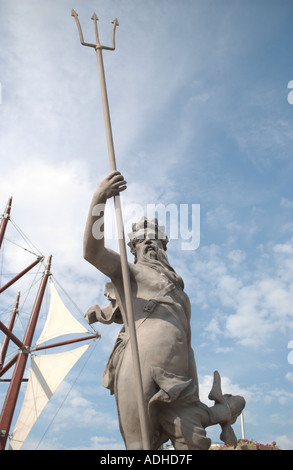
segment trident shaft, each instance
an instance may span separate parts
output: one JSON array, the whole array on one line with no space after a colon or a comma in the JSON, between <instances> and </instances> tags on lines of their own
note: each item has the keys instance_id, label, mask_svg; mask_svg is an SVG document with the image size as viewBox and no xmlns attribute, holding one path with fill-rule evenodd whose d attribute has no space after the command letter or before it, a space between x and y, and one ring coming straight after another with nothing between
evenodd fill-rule
<instances>
[{"instance_id":1,"label":"trident shaft","mask_svg":"<svg viewBox=\"0 0 293 470\"><path fill-rule=\"evenodd\" d=\"M145 450L149 450L150 448L148 419L144 399L143 386L136 332L132 302L130 278L123 224L122 210L121 205L120 195L114 197L117 229L118 233L121 264L123 282L126 308L126 318L128 325L135 377L136 382L138 406L140 421L143 446ZM95 49L97 58L100 84L105 125L107 142L111 171L117 170L112 131L109 108L104 68L102 50L115 50L115 34L116 26L119 24L117 19L113 20L112 41L112 47L104 46L100 43L97 24L98 18L94 12L91 18L94 22L96 40L96 44L85 43L80 23L78 18L78 14L72 9L71 14L75 19L79 33L80 41L83 46L91 47Z\"/></svg>"}]
</instances>

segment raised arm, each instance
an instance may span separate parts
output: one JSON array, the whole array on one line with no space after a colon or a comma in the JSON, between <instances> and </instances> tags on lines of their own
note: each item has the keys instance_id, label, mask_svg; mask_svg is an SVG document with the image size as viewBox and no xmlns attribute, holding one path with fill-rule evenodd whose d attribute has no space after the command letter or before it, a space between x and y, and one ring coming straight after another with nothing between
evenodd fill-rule
<instances>
[{"instance_id":1,"label":"raised arm","mask_svg":"<svg viewBox=\"0 0 293 470\"><path fill-rule=\"evenodd\" d=\"M116 171L110 173L107 177L103 179L94 194L91 203L85 229L84 238L84 258L102 272L111 278L119 276L121 267L119 254L105 247L104 240L104 212L107 199L117 195L122 191L126 189L126 182L120 172Z\"/></svg>"}]
</instances>

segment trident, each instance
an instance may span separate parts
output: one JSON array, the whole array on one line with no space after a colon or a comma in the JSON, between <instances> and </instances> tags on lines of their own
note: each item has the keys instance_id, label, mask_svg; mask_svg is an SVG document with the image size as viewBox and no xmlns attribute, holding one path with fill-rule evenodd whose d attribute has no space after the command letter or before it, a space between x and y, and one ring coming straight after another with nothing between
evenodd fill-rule
<instances>
[{"instance_id":1,"label":"trident","mask_svg":"<svg viewBox=\"0 0 293 470\"><path fill-rule=\"evenodd\" d=\"M121 206L120 195L114 197L115 210L118 235L122 274L124 289L126 308L126 315L129 332L137 392L138 406L143 446L146 451L150 449L148 426L148 420L145 406L140 363L132 302L129 269L127 258L126 247L123 225L122 210ZM91 47L95 49L97 58L100 84L104 117L109 158L111 171L117 170L112 131L107 92L104 68L102 50L115 50L115 32L116 28L119 24L117 18L113 19L112 40L112 47L104 46L100 43L97 24L98 18L95 12L91 18L94 22L96 40L96 44L85 43L78 15L73 8L70 13L75 19L79 33L80 41L83 46Z\"/></svg>"}]
</instances>

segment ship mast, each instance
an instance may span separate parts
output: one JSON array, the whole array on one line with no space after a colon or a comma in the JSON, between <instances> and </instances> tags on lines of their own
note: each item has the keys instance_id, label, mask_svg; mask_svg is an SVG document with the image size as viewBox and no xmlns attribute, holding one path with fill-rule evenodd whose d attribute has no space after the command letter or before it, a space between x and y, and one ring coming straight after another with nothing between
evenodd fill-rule
<instances>
[{"instance_id":1,"label":"ship mast","mask_svg":"<svg viewBox=\"0 0 293 470\"><path fill-rule=\"evenodd\" d=\"M49 276L52 256L50 256L44 273L41 282L35 303L23 342L20 341L12 332L15 320L18 310L20 295L19 291L13 308L8 327L7 327L0 321L0 329L6 334L0 353L0 376L4 375L14 364L16 364L4 404L0 418L0 450L4 450L5 448L20 388L22 382L29 351L34 333L44 294L47 281ZM2 245L10 216L12 204L12 196L8 201L3 215L1 220L0 229L0 250ZM38 257L37 260L21 272L0 289L0 293L10 286L37 264L43 260L43 257ZM4 363L10 339L19 347L19 352L4 367Z\"/></svg>"},{"instance_id":2,"label":"ship mast","mask_svg":"<svg viewBox=\"0 0 293 470\"><path fill-rule=\"evenodd\" d=\"M52 255L50 255L48 259L46 267L42 277L38 292L22 344L16 358L15 366L13 374L4 404L0 418L0 450L4 450L6 445L13 416L17 401L20 388L23 378L28 357L40 310L47 283L50 273ZM16 343L14 335L10 334L8 335ZM0 323L0 327L3 331L3 327ZM18 347L20 342L18 341Z\"/></svg>"},{"instance_id":3,"label":"ship mast","mask_svg":"<svg viewBox=\"0 0 293 470\"><path fill-rule=\"evenodd\" d=\"M32 343L48 280L51 275L52 254L48 258L47 263L40 282L39 287L32 311L29 319L23 341L22 341L12 332L18 310L20 298L20 292L18 292L8 325L6 327L0 320L0 329L5 335L0 354L0 378L15 365L11 379L0 379L0 381L10 382L0 417L0 450L5 450L13 417L17 402L22 382L28 381L24 376L27 361L30 352L79 342L99 338L100 334L97 331L95 334L75 339L44 346L36 347L32 348ZM10 218L12 198L10 198L6 206L0 225L0 249L4 238L7 225ZM0 294L35 266L44 260L44 256L38 256L37 260L35 261L14 277L0 289ZM10 339L18 348L18 352L5 364L4 364Z\"/></svg>"},{"instance_id":4,"label":"ship mast","mask_svg":"<svg viewBox=\"0 0 293 470\"><path fill-rule=\"evenodd\" d=\"M5 211L2 218L0 226L0 250L1 248L4 237L6 229L10 215L12 203L12 196L8 201L7 205L6 206Z\"/></svg>"}]
</instances>

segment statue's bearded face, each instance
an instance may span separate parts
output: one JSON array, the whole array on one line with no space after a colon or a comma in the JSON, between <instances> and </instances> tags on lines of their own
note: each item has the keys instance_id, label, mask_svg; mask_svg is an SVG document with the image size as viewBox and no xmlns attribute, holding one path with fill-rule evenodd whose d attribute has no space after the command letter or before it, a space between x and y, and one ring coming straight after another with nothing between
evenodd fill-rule
<instances>
[{"instance_id":1,"label":"statue's bearded face","mask_svg":"<svg viewBox=\"0 0 293 470\"><path fill-rule=\"evenodd\" d=\"M158 239L154 239L146 237L147 238L141 239L137 239L135 249L136 247L136 257L138 262L146 257L147 257L153 260L158 260L159 258L159 253L163 251L164 251L163 245L162 241Z\"/></svg>"},{"instance_id":2,"label":"statue's bearded face","mask_svg":"<svg viewBox=\"0 0 293 470\"><path fill-rule=\"evenodd\" d=\"M135 241L132 241L132 250L131 250L135 257L134 263L138 263L140 265L146 265L164 274L179 288L183 290L184 284L182 279L174 270L170 265L166 253L166 249L164 244L164 240L157 238L152 237L145 234L144 238L136 238Z\"/></svg>"}]
</instances>

